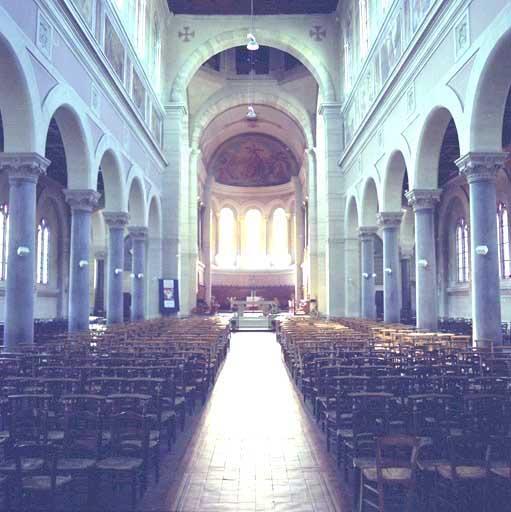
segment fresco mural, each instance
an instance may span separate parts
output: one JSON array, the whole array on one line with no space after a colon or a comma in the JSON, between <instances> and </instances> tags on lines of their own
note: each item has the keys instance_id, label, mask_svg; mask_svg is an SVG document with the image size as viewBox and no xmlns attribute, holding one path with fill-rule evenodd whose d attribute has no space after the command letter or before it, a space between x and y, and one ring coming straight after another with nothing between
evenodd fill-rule
<instances>
[{"instance_id":1,"label":"fresco mural","mask_svg":"<svg viewBox=\"0 0 511 512\"><path fill-rule=\"evenodd\" d=\"M93 28L94 14L95 0L72 0L74 5L80 13L83 18L88 26L92 29Z\"/></svg>"},{"instance_id":2,"label":"fresco mural","mask_svg":"<svg viewBox=\"0 0 511 512\"><path fill-rule=\"evenodd\" d=\"M370 108L394 70L414 35L420 27L431 8L438 0L401 0L399 6L388 20L384 29L384 36L381 40L378 47L372 49L369 58L372 62L365 66L364 75L357 83L356 89L352 91L348 105L344 113L345 123L345 145L349 144ZM351 46L352 42L350 40L347 45Z\"/></svg>"},{"instance_id":3,"label":"fresco mural","mask_svg":"<svg viewBox=\"0 0 511 512\"><path fill-rule=\"evenodd\" d=\"M217 182L225 185L246 187L263 186L272 186L284 184L290 181L291 177L298 174L299 166L291 150L277 139L263 134L252 134L248 136L246 134L231 138L218 149L212 160L210 168L214 175Z\"/></svg>"},{"instance_id":4,"label":"fresco mural","mask_svg":"<svg viewBox=\"0 0 511 512\"><path fill-rule=\"evenodd\" d=\"M125 49L120 39L108 17L105 15L105 54L107 58L120 80L124 82Z\"/></svg>"},{"instance_id":5,"label":"fresco mural","mask_svg":"<svg viewBox=\"0 0 511 512\"><path fill-rule=\"evenodd\" d=\"M134 102L136 106L143 118L145 118L145 89L141 79L135 69L133 69L133 91L132 95Z\"/></svg>"}]
</instances>

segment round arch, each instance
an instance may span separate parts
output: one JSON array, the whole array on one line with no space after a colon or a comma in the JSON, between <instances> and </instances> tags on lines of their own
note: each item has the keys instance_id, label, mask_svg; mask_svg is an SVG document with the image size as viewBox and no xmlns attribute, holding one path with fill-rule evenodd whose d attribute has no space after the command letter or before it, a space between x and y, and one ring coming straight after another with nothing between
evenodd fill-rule
<instances>
[{"instance_id":1,"label":"round arch","mask_svg":"<svg viewBox=\"0 0 511 512\"><path fill-rule=\"evenodd\" d=\"M379 208L378 190L375 179L373 177L369 177L366 181L363 189L362 198L362 204L360 217L362 226L376 226L377 222L377 215Z\"/></svg>"},{"instance_id":2,"label":"round arch","mask_svg":"<svg viewBox=\"0 0 511 512\"><path fill-rule=\"evenodd\" d=\"M138 176L134 176L129 186L128 207L128 211L130 218L130 224L136 226L145 226L147 217L146 213L146 209L144 189L142 182Z\"/></svg>"},{"instance_id":3,"label":"round arch","mask_svg":"<svg viewBox=\"0 0 511 512\"><path fill-rule=\"evenodd\" d=\"M394 150L391 154L387 163L383 180L382 199L382 211L387 212L397 212L401 211L402 205L402 192L403 180L408 168L404 155L400 150Z\"/></svg>"},{"instance_id":4,"label":"round arch","mask_svg":"<svg viewBox=\"0 0 511 512\"><path fill-rule=\"evenodd\" d=\"M68 184L68 189L86 189L95 188L91 167L93 158L91 150L92 144L88 124L84 115L80 114L75 106L80 100L76 93L66 86L58 85L52 89L45 100L42 110L43 125L47 134L51 121L54 117L59 128L64 146L66 157ZM39 152L44 155L45 147L41 147Z\"/></svg>"},{"instance_id":5,"label":"round arch","mask_svg":"<svg viewBox=\"0 0 511 512\"><path fill-rule=\"evenodd\" d=\"M240 92L234 95L228 88L224 88L214 94L201 108L194 117L192 123L193 129L191 139L192 144L199 145L202 136L212 121L220 114L229 109L237 106L246 104L247 99L246 94ZM260 105L269 106L281 111L285 114L291 117L303 133L307 146L314 146L314 133L310 116L307 112L291 95L284 94L275 95L259 92L255 92L251 100L252 104L256 106Z\"/></svg>"},{"instance_id":6,"label":"round arch","mask_svg":"<svg viewBox=\"0 0 511 512\"><path fill-rule=\"evenodd\" d=\"M15 25L4 9L0 7L0 25L2 29L0 36L0 67L2 74L0 81L0 109L4 133L4 152L37 152L41 145L41 140L45 136L35 129L40 125L40 111L38 107L41 103L33 68L24 43L16 29Z\"/></svg>"},{"instance_id":7,"label":"round arch","mask_svg":"<svg viewBox=\"0 0 511 512\"><path fill-rule=\"evenodd\" d=\"M423 125L419 139L416 159L413 174L413 180L409 174L410 184L411 188L424 189L435 189L438 187L439 163L440 155L445 132L451 120L453 120L457 130L460 147L460 153L464 155L464 149L462 145L463 136L460 134L459 127L463 125L463 118L453 116L452 111L443 106L438 106L431 110L428 114Z\"/></svg>"},{"instance_id":8,"label":"round arch","mask_svg":"<svg viewBox=\"0 0 511 512\"><path fill-rule=\"evenodd\" d=\"M324 102L334 102L336 98L334 82L324 63L312 49L302 44L297 49L296 39L284 31L274 32L258 27L257 38L260 44L279 49L290 54L299 60L311 72L319 86L320 94ZM210 39L193 51L190 55L186 56L172 84L169 98L171 102L186 103L186 90L192 78L203 63L213 56L223 51L237 46L246 39L246 28L221 33Z\"/></svg>"},{"instance_id":9,"label":"round arch","mask_svg":"<svg viewBox=\"0 0 511 512\"><path fill-rule=\"evenodd\" d=\"M511 4L508 4L491 25L486 29L491 36L486 38L478 52L472 69L467 90L467 118L469 122L469 151L502 151L502 139L503 117L507 97L511 83L510 64L511 60Z\"/></svg>"},{"instance_id":10,"label":"round arch","mask_svg":"<svg viewBox=\"0 0 511 512\"><path fill-rule=\"evenodd\" d=\"M359 220L359 210L355 196L351 196L347 201L347 205L345 221L345 229L346 237L349 238L354 239L358 238L358 233L357 231L360 225Z\"/></svg>"},{"instance_id":11,"label":"round arch","mask_svg":"<svg viewBox=\"0 0 511 512\"><path fill-rule=\"evenodd\" d=\"M95 182L97 183L98 173L102 173L105 190L105 209L109 211L127 211L127 206L126 193L122 177L123 175L120 159L120 149L112 138L105 134L101 139L96 150L95 165L94 169L98 171L95 173Z\"/></svg>"},{"instance_id":12,"label":"round arch","mask_svg":"<svg viewBox=\"0 0 511 512\"><path fill-rule=\"evenodd\" d=\"M148 230L150 239L161 239L161 201L159 197L155 194L153 194L149 202L148 217Z\"/></svg>"}]
</instances>

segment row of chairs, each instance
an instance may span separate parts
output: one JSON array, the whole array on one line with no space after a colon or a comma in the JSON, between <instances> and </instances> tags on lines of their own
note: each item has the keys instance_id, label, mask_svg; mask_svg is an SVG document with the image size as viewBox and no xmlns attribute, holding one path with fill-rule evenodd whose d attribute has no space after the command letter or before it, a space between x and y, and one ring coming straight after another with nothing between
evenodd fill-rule
<instances>
[{"instance_id":1,"label":"row of chairs","mask_svg":"<svg viewBox=\"0 0 511 512\"><path fill-rule=\"evenodd\" d=\"M511 421L509 356L470 348L459 348L450 344L382 343L375 334L374 323L360 320L345 323L289 319L278 326L278 336L289 371L325 433L327 450L332 451L339 466L343 468L345 482L353 481L354 510L392 510L393 498L399 497L397 510L464 510L508 510L506 497L511 491L511 459L507 450L496 450L494 446L509 444ZM480 501L475 499L490 490Z\"/></svg>"},{"instance_id":2,"label":"row of chairs","mask_svg":"<svg viewBox=\"0 0 511 512\"><path fill-rule=\"evenodd\" d=\"M149 475L154 469L154 481L159 479L162 441L166 439L169 451L177 438L177 426L184 430L187 413L192 414L197 401L204 403L229 347L229 334L227 324L214 319L207 321L167 319L101 329L85 334L60 335L48 342L0 357L0 397L1 415L0 448L0 486L3 490L7 510L23 510L44 503L44 510L54 510L59 507L65 510L118 510L135 509L138 500L149 484Z\"/></svg>"}]
</instances>

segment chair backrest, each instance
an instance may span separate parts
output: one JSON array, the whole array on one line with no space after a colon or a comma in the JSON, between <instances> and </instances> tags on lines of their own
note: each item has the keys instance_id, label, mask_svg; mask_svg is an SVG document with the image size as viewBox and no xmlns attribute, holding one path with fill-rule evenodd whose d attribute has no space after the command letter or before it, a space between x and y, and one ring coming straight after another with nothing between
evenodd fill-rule
<instances>
[{"instance_id":1,"label":"chair backrest","mask_svg":"<svg viewBox=\"0 0 511 512\"><path fill-rule=\"evenodd\" d=\"M69 412L66 417L66 425L64 435L64 447L66 455L72 457L80 457L95 458L99 456L102 440L102 419L100 415L86 410Z\"/></svg>"},{"instance_id":2,"label":"chair backrest","mask_svg":"<svg viewBox=\"0 0 511 512\"><path fill-rule=\"evenodd\" d=\"M146 457L149 446L149 423L146 416L137 413L132 411L126 411L112 416L111 420L112 430L112 438L111 447L113 452L117 454L132 454Z\"/></svg>"}]
</instances>

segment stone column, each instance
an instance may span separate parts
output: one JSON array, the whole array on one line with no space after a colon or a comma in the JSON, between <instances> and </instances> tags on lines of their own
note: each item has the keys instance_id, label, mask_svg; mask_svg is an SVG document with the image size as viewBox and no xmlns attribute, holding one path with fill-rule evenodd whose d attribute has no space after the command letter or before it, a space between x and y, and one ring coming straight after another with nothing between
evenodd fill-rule
<instances>
[{"instance_id":1,"label":"stone column","mask_svg":"<svg viewBox=\"0 0 511 512\"><path fill-rule=\"evenodd\" d=\"M323 150L321 156L325 159L318 167L318 178L319 246L320 252L325 251L321 256L322 264L319 269L324 268L324 293L320 293L319 300L319 307L321 311L332 317L339 317L343 315L345 310L344 269L344 229L345 197L344 178L338 163L339 156L342 152L343 140L343 121L340 103L325 103L320 106L318 122L322 122L323 128L323 139L317 145Z\"/></svg>"},{"instance_id":2,"label":"stone column","mask_svg":"<svg viewBox=\"0 0 511 512\"><path fill-rule=\"evenodd\" d=\"M187 124L188 114L184 104L173 103L165 106L164 137L164 151L168 165L162 176L162 194L161 201L162 211L166 212L162 217L162 252L165 256L162 260L162 278L175 279L179 278L179 232L180 220L184 212L180 203L182 199L180 195L185 148L187 144Z\"/></svg>"},{"instance_id":3,"label":"stone column","mask_svg":"<svg viewBox=\"0 0 511 512\"><path fill-rule=\"evenodd\" d=\"M401 258L402 301L402 313L405 318L409 318L411 314L412 307L411 292L411 254L406 253L402 253Z\"/></svg>"},{"instance_id":4,"label":"stone column","mask_svg":"<svg viewBox=\"0 0 511 512\"><path fill-rule=\"evenodd\" d=\"M361 273L360 264L360 242L359 238L347 238L345 241L345 264L346 268L345 272L346 308L346 317L360 317L361 313L361 302L360 277Z\"/></svg>"},{"instance_id":5,"label":"stone column","mask_svg":"<svg viewBox=\"0 0 511 512\"><path fill-rule=\"evenodd\" d=\"M4 340L4 351L9 352L15 351L23 344L32 344L34 340L35 259L36 187L39 176L45 173L50 161L36 153L0 153L0 169L8 174L9 182L9 226L8 259L5 305Z\"/></svg>"},{"instance_id":6,"label":"stone column","mask_svg":"<svg viewBox=\"0 0 511 512\"><path fill-rule=\"evenodd\" d=\"M131 321L139 321L145 319L145 287L146 279L145 275L146 271L146 246L148 231L147 227L143 226L129 226L128 231L132 241L132 249L133 253L132 257L131 292L132 297L131 306Z\"/></svg>"},{"instance_id":7,"label":"stone column","mask_svg":"<svg viewBox=\"0 0 511 512\"><path fill-rule=\"evenodd\" d=\"M89 329L90 302L90 283L89 268L91 232L91 217L93 209L97 206L100 194L94 190L65 190L65 196L71 210L71 240L69 282L69 307L68 328L70 332L85 331Z\"/></svg>"},{"instance_id":8,"label":"stone column","mask_svg":"<svg viewBox=\"0 0 511 512\"><path fill-rule=\"evenodd\" d=\"M437 284L435 228L435 206L440 198L440 190L414 189L406 194L409 203L413 208L415 216L416 275L416 306L417 328L435 331L438 327L438 307Z\"/></svg>"},{"instance_id":9,"label":"stone column","mask_svg":"<svg viewBox=\"0 0 511 512\"><path fill-rule=\"evenodd\" d=\"M123 283L124 261L124 231L129 219L128 212L105 212L104 217L105 221L109 228L108 253L108 267L107 274L108 286L107 309L107 324L123 323Z\"/></svg>"},{"instance_id":10,"label":"stone column","mask_svg":"<svg viewBox=\"0 0 511 512\"><path fill-rule=\"evenodd\" d=\"M400 271L399 264L399 230L402 218L402 212L382 212L378 214L378 223L383 231L383 249L384 293L384 322L389 323L398 323L400 320L400 290L399 275Z\"/></svg>"},{"instance_id":11,"label":"stone column","mask_svg":"<svg viewBox=\"0 0 511 512\"><path fill-rule=\"evenodd\" d=\"M496 215L496 179L497 171L503 168L507 155L503 153L488 153L470 153L461 158L456 162L461 172L468 180L470 191L470 223L471 245L472 295L473 339L475 343L481 346L488 346L492 343L500 345L502 341L501 322L500 285L498 262L498 249Z\"/></svg>"},{"instance_id":12,"label":"stone column","mask_svg":"<svg viewBox=\"0 0 511 512\"><path fill-rule=\"evenodd\" d=\"M211 239L212 227L211 188L212 176L208 175L204 189L204 214L203 237L203 252L204 274L205 296L205 300L208 305L211 301L211 284L212 286L211 278L212 254Z\"/></svg>"},{"instance_id":13,"label":"stone column","mask_svg":"<svg viewBox=\"0 0 511 512\"><path fill-rule=\"evenodd\" d=\"M318 295L320 271L319 273L318 233L317 176L317 162L315 148L310 148L306 150L306 156L308 163L308 232L308 265L309 287L309 294L311 299L317 299Z\"/></svg>"},{"instance_id":14,"label":"stone column","mask_svg":"<svg viewBox=\"0 0 511 512\"><path fill-rule=\"evenodd\" d=\"M374 272L374 237L378 228L371 226L359 227L359 236L361 247L361 264L362 268L361 283L361 309L362 317L368 319L376 319L375 294L375 279L376 275Z\"/></svg>"},{"instance_id":15,"label":"stone column","mask_svg":"<svg viewBox=\"0 0 511 512\"><path fill-rule=\"evenodd\" d=\"M296 270L295 277L295 301L298 303L303 297L303 270L302 266L303 262L305 241L305 234L304 217L302 208L303 198L303 189L299 177L292 177L295 191L295 213L294 211L295 222L294 226L295 232L294 241L295 239L295 255L294 257Z\"/></svg>"}]
</instances>

